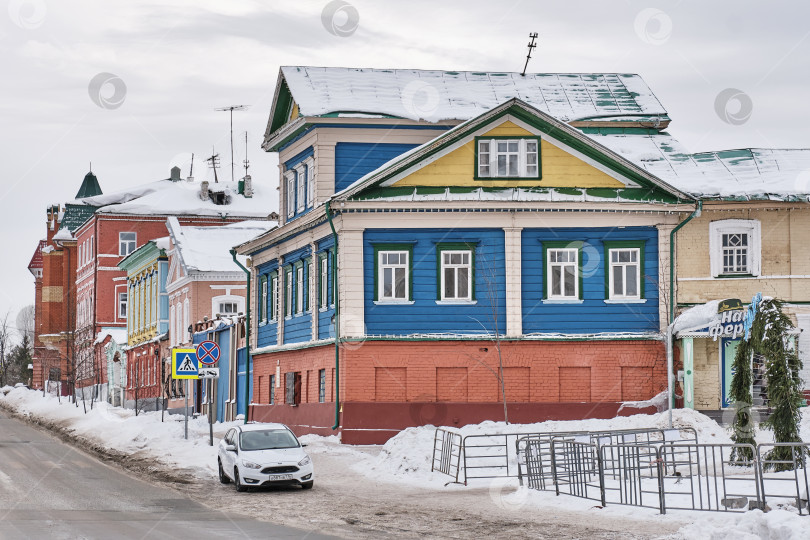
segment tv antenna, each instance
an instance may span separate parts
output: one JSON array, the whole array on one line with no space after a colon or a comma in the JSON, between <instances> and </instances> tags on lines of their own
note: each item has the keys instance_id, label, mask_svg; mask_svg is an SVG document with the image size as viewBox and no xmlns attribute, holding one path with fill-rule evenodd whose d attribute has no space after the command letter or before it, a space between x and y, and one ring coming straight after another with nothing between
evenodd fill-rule
<instances>
[{"instance_id":1,"label":"tv antenna","mask_svg":"<svg viewBox=\"0 0 810 540\"><path fill-rule=\"evenodd\" d=\"M232 182L234 179L234 166L233 135L233 110L241 111L246 110L250 107L246 105L234 105L214 109L217 111L230 111L230 139L231 161L231 170Z\"/></svg>"},{"instance_id":2,"label":"tv antenna","mask_svg":"<svg viewBox=\"0 0 810 540\"><path fill-rule=\"evenodd\" d=\"M248 159L247 153L248 151L248 133L246 130L245 135L245 159L243 160L243 164L245 171L245 176L247 176L250 163Z\"/></svg>"},{"instance_id":3,"label":"tv antenna","mask_svg":"<svg viewBox=\"0 0 810 540\"><path fill-rule=\"evenodd\" d=\"M215 183L218 183L217 169L220 165L220 161L219 154L216 154L214 148L212 148L212 155L204 161L209 162L209 167L213 169L214 173Z\"/></svg>"},{"instance_id":4,"label":"tv antenna","mask_svg":"<svg viewBox=\"0 0 810 540\"><path fill-rule=\"evenodd\" d=\"M538 36L538 32L534 32L529 34L531 40L528 44L528 52L525 63L523 71L520 76L525 76L526 71L530 58L531 58L532 50L538 46L535 41Z\"/></svg>"}]
</instances>

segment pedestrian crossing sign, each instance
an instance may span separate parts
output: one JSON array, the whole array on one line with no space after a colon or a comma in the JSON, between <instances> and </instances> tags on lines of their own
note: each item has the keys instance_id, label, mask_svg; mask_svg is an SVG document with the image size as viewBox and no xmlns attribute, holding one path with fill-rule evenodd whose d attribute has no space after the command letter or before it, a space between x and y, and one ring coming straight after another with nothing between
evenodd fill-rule
<instances>
[{"instance_id":1,"label":"pedestrian crossing sign","mask_svg":"<svg viewBox=\"0 0 810 540\"><path fill-rule=\"evenodd\" d=\"M198 379L199 367L196 350L192 348L190 349L172 349L172 377L175 379Z\"/></svg>"}]
</instances>

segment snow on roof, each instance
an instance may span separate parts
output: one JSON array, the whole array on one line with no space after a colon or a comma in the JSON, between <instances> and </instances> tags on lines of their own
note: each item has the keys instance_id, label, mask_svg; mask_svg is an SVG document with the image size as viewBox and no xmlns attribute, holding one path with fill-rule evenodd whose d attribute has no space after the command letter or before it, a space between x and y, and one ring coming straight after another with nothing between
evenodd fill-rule
<instances>
[{"instance_id":1,"label":"snow on roof","mask_svg":"<svg viewBox=\"0 0 810 540\"><path fill-rule=\"evenodd\" d=\"M110 336L113 341L120 345L125 345L127 342L127 328L103 328L98 334L93 344L98 344L102 343L107 336Z\"/></svg>"},{"instance_id":2,"label":"snow on roof","mask_svg":"<svg viewBox=\"0 0 810 540\"><path fill-rule=\"evenodd\" d=\"M58 241L71 241L76 239L70 231L68 227L62 227L53 237L52 239Z\"/></svg>"},{"instance_id":3,"label":"snow on roof","mask_svg":"<svg viewBox=\"0 0 810 540\"><path fill-rule=\"evenodd\" d=\"M381 195L373 194L367 198L377 201L401 202L458 201L547 202L625 202L638 203L640 199L636 196L622 196L622 189L552 188L473 188L469 189L448 187L440 190L430 187L423 189L419 187L414 187L394 193L387 194L383 191ZM652 197L648 200L659 200Z\"/></svg>"},{"instance_id":4,"label":"snow on roof","mask_svg":"<svg viewBox=\"0 0 810 540\"><path fill-rule=\"evenodd\" d=\"M672 330L674 335L680 332L687 332L701 329L710 326L711 324L720 320L721 316L718 312L719 300L713 300L703 304L697 305L689 308L679 315L673 322Z\"/></svg>"},{"instance_id":5,"label":"snow on roof","mask_svg":"<svg viewBox=\"0 0 810 540\"><path fill-rule=\"evenodd\" d=\"M224 226L195 227L191 226L181 226L177 221L170 218L168 225L177 249L187 271L212 272L227 272L240 271L239 267L234 263L230 253L230 249L268 231L276 226L275 222L263 221L245 221ZM238 256L239 260L244 264L246 257Z\"/></svg>"},{"instance_id":6,"label":"snow on roof","mask_svg":"<svg viewBox=\"0 0 810 540\"><path fill-rule=\"evenodd\" d=\"M635 74L598 73L576 74L534 74L463 72L403 69L398 70L292 66L284 66L281 71L302 116L320 116L332 113L354 113L381 114L416 120L466 120L477 116L512 98L516 97L561 120L568 121L598 117L665 116L667 112L641 77Z\"/></svg>"},{"instance_id":7,"label":"snow on roof","mask_svg":"<svg viewBox=\"0 0 810 540\"><path fill-rule=\"evenodd\" d=\"M587 133L590 137L630 160L670 184L693 195L706 198L742 198L758 200L802 199L810 201L810 149L762 149L754 148L689 154L676 139L667 133L642 134L615 134Z\"/></svg>"},{"instance_id":8,"label":"snow on roof","mask_svg":"<svg viewBox=\"0 0 810 540\"><path fill-rule=\"evenodd\" d=\"M225 191L230 197L230 204L217 205L211 199L202 200L200 196L201 188L200 183L183 181L173 182L167 179L145 184L113 193L80 199L70 203L98 206L97 213L131 214L138 215L185 215L267 218L272 212L269 204L271 187L253 182L253 197L249 198L239 195L237 182L223 181L209 184L209 191Z\"/></svg>"}]
</instances>

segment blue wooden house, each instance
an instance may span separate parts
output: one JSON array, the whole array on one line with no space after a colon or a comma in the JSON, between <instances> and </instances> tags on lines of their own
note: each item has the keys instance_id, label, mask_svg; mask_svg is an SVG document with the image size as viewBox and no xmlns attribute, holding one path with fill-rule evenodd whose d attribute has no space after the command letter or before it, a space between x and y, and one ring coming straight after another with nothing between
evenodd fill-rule
<instances>
[{"instance_id":1,"label":"blue wooden house","mask_svg":"<svg viewBox=\"0 0 810 540\"><path fill-rule=\"evenodd\" d=\"M649 399L666 387L666 363L661 331L666 325L670 232L695 206L694 199L598 141L594 135L650 136L662 132L670 122L665 110L637 74L530 74L284 67L280 73L263 147L280 155L280 226L236 248L249 257L252 276L253 420L282 421L302 431L326 434L338 428L345 443L382 442L406 426L428 423L454 425L502 418L504 397L513 422L615 415L622 401Z\"/></svg>"}]
</instances>

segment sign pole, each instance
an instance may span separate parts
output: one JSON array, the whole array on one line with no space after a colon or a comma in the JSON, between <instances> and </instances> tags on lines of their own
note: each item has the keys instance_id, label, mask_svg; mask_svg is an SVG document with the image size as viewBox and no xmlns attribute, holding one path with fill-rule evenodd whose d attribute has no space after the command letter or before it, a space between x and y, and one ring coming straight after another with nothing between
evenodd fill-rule
<instances>
[{"instance_id":1,"label":"sign pole","mask_svg":"<svg viewBox=\"0 0 810 540\"><path fill-rule=\"evenodd\" d=\"M185 395L185 409L184 432L184 437L187 441L188 437L188 426L189 404L189 396L188 398L189 390L189 381L187 378L185 381L186 390Z\"/></svg>"},{"instance_id":2,"label":"sign pole","mask_svg":"<svg viewBox=\"0 0 810 540\"><path fill-rule=\"evenodd\" d=\"M210 382L208 395L209 399L208 413L209 423L209 446L213 446L213 416L212 405L213 383L214 379L208 379Z\"/></svg>"}]
</instances>

